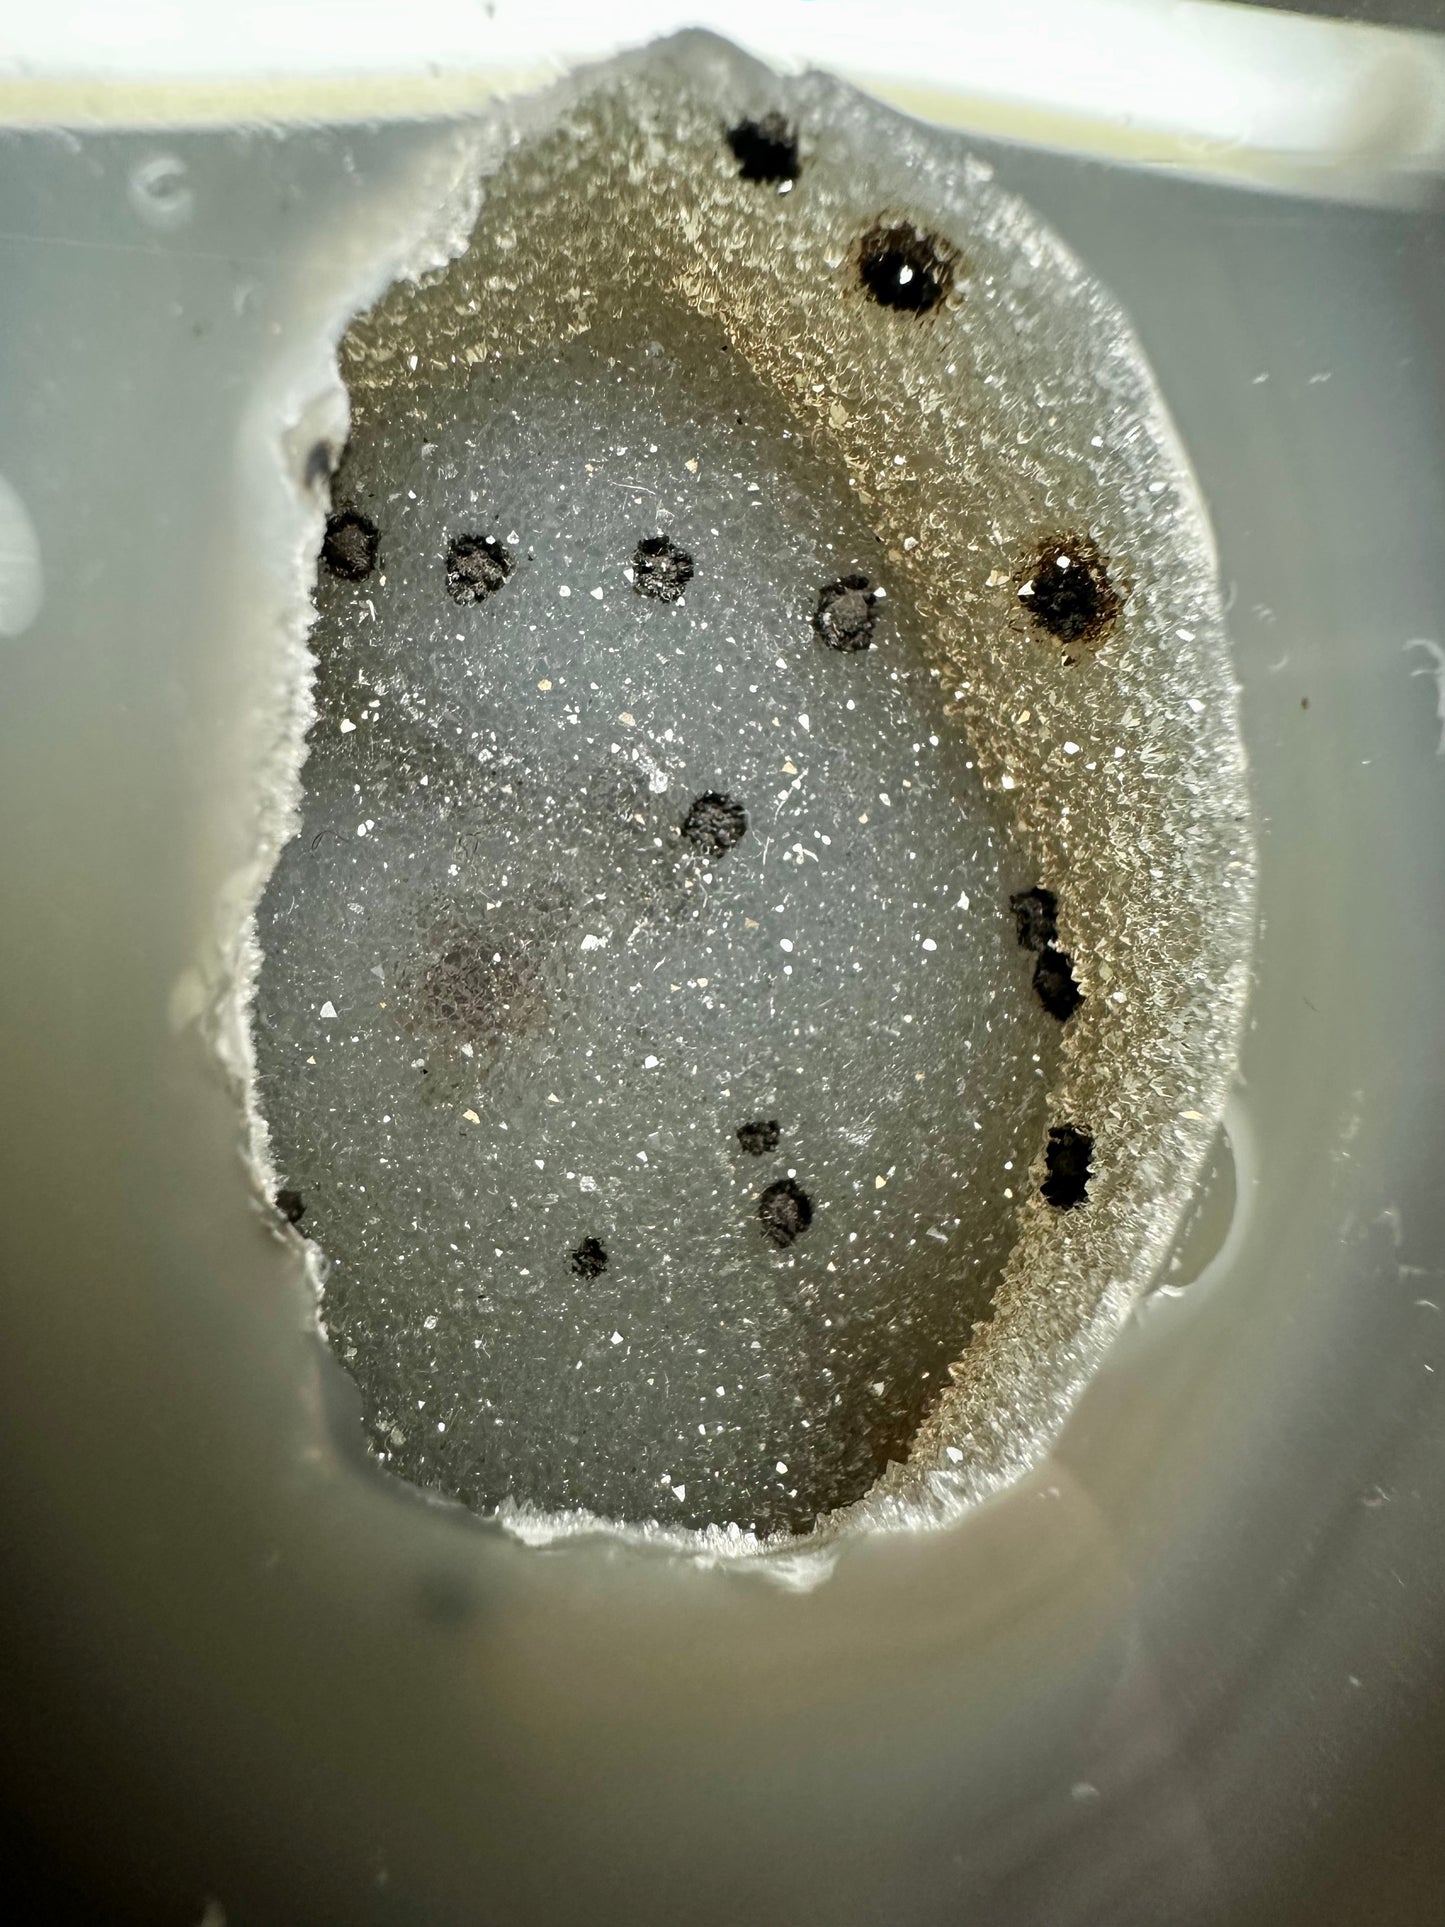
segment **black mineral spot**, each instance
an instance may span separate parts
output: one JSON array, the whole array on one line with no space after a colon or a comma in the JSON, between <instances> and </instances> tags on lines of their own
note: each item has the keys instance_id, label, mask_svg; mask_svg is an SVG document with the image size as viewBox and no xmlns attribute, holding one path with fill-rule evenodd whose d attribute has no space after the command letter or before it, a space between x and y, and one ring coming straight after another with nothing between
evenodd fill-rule
<instances>
[{"instance_id":1,"label":"black mineral spot","mask_svg":"<svg viewBox=\"0 0 1445 1927\"><path fill-rule=\"evenodd\" d=\"M859 574L852 574L826 586L820 591L813 619L814 628L823 642L832 649L846 653L863 651L870 647L876 622L878 594L869 577Z\"/></svg>"},{"instance_id":2,"label":"black mineral spot","mask_svg":"<svg viewBox=\"0 0 1445 1927\"><path fill-rule=\"evenodd\" d=\"M1039 955L1033 975L1033 988L1046 1012L1061 1022L1067 1021L1083 1001L1083 993L1078 989L1073 973L1072 958L1051 943Z\"/></svg>"},{"instance_id":3,"label":"black mineral spot","mask_svg":"<svg viewBox=\"0 0 1445 1927\"><path fill-rule=\"evenodd\" d=\"M955 251L940 238L926 234L907 222L880 221L863 235L858 248L858 274L863 287L875 301L891 310L922 316L939 307L953 285L957 259Z\"/></svg>"},{"instance_id":4,"label":"black mineral spot","mask_svg":"<svg viewBox=\"0 0 1445 1927\"><path fill-rule=\"evenodd\" d=\"M1053 1207L1063 1210L1073 1209L1085 1203L1092 1158L1093 1138L1070 1124L1050 1128L1046 1152L1046 1176L1041 1187L1043 1198Z\"/></svg>"},{"instance_id":5,"label":"black mineral spot","mask_svg":"<svg viewBox=\"0 0 1445 1927\"><path fill-rule=\"evenodd\" d=\"M595 1279L606 1270L608 1263L608 1254L598 1238L588 1235L571 1255L570 1264L574 1274L583 1279Z\"/></svg>"},{"instance_id":6,"label":"black mineral spot","mask_svg":"<svg viewBox=\"0 0 1445 1927\"><path fill-rule=\"evenodd\" d=\"M332 574L349 581L360 581L369 576L375 565L380 535L375 524L357 509L342 509L328 518L321 551L323 563Z\"/></svg>"},{"instance_id":7,"label":"black mineral spot","mask_svg":"<svg viewBox=\"0 0 1445 1927\"><path fill-rule=\"evenodd\" d=\"M738 163L739 177L746 181L768 184L792 182L799 178L800 166L796 133L781 114L769 113L756 120L744 119L727 133L727 141Z\"/></svg>"},{"instance_id":8,"label":"black mineral spot","mask_svg":"<svg viewBox=\"0 0 1445 1927\"><path fill-rule=\"evenodd\" d=\"M743 807L729 796L716 792L705 792L694 800L681 827L682 835L707 855L713 857L719 856L739 842L747 830L747 818Z\"/></svg>"},{"instance_id":9,"label":"black mineral spot","mask_svg":"<svg viewBox=\"0 0 1445 1927\"><path fill-rule=\"evenodd\" d=\"M447 590L454 601L463 606L475 605L499 589L512 571L513 559L506 547L494 537L469 533L456 536L449 544L445 560Z\"/></svg>"},{"instance_id":10,"label":"black mineral spot","mask_svg":"<svg viewBox=\"0 0 1445 1927\"><path fill-rule=\"evenodd\" d=\"M1015 919L1019 944L1027 950L1039 952L1055 941L1057 933L1057 899L1054 893L1041 886L1011 894L1009 901Z\"/></svg>"},{"instance_id":11,"label":"black mineral spot","mask_svg":"<svg viewBox=\"0 0 1445 1927\"><path fill-rule=\"evenodd\" d=\"M275 1207L288 1224L297 1225L306 1212L305 1200L299 1191L290 1188L278 1190L275 1197Z\"/></svg>"},{"instance_id":12,"label":"black mineral spot","mask_svg":"<svg viewBox=\"0 0 1445 1927\"><path fill-rule=\"evenodd\" d=\"M1016 576L1018 600L1035 625L1064 646L1068 663L1101 646L1118 616L1123 602L1111 582L1106 559L1089 537L1071 534L1051 538L1038 547Z\"/></svg>"},{"instance_id":13,"label":"black mineral spot","mask_svg":"<svg viewBox=\"0 0 1445 1927\"><path fill-rule=\"evenodd\" d=\"M545 1025L549 1013L539 959L529 944L514 936L495 936L483 930L458 926L436 933L437 948L418 975L404 981L408 1006L403 1020L409 1029L422 1029L459 1045L468 1044L486 1060L495 1057L508 1042L536 1034Z\"/></svg>"},{"instance_id":14,"label":"black mineral spot","mask_svg":"<svg viewBox=\"0 0 1445 1927\"><path fill-rule=\"evenodd\" d=\"M633 585L638 594L674 604L681 599L694 574L693 556L677 546L664 534L639 541L633 560Z\"/></svg>"},{"instance_id":15,"label":"black mineral spot","mask_svg":"<svg viewBox=\"0 0 1445 1927\"><path fill-rule=\"evenodd\" d=\"M809 1197L793 1179L783 1179L771 1185L761 1194L758 1205L758 1215L765 1235L771 1244L780 1249L790 1246L812 1222L813 1210Z\"/></svg>"},{"instance_id":16,"label":"black mineral spot","mask_svg":"<svg viewBox=\"0 0 1445 1927\"><path fill-rule=\"evenodd\" d=\"M743 1151L750 1155L759 1156L775 1152L780 1142L780 1126L777 1120L760 1120L743 1124L737 1129L736 1135Z\"/></svg>"}]
</instances>

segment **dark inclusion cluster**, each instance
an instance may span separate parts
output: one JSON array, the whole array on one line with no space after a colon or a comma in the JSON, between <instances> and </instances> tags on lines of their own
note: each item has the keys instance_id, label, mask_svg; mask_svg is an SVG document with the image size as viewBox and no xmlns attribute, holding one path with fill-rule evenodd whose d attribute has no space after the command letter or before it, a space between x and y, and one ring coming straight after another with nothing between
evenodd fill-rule
<instances>
[{"instance_id":1,"label":"dark inclusion cluster","mask_svg":"<svg viewBox=\"0 0 1445 1927\"><path fill-rule=\"evenodd\" d=\"M1033 987L1044 1010L1061 1022L1066 1022L1085 999L1074 978L1073 959L1057 945L1057 900L1054 893L1040 887L1013 894L1010 900L1020 946L1038 955L1033 976Z\"/></svg>"},{"instance_id":2,"label":"dark inclusion cluster","mask_svg":"<svg viewBox=\"0 0 1445 1927\"><path fill-rule=\"evenodd\" d=\"M359 581L370 575L376 563L379 543L377 526L366 516L352 507L335 512L327 521L322 548L322 560L329 571L344 580Z\"/></svg>"},{"instance_id":3,"label":"dark inclusion cluster","mask_svg":"<svg viewBox=\"0 0 1445 1927\"><path fill-rule=\"evenodd\" d=\"M738 843L747 830L747 817L743 807L730 796L710 790L697 797L691 806L681 827L682 836L707 856L718 857Z\"/></svg>"},{"instance_id":4,"label":"dark inclusion cluster","mask_svg":"<svg viewBox=\"0 0 1445 1927\"><path fill-rule=\"evenodd\" d=\"M508 1032L531 1028L545 1013L544 994L524 951L473 947L455 933L445 933L420 989L422 1005L469 1036L484 1053ZM1069 664L1100 646L1118 617L1123 600L1111 582L1106 559L1089 537L1071 534L1041 542L1013 578L1018 600L1034 627L1062 646ZM928 317L948 299L962 270L956 249L903 217L882 216L858 239L852 260L860 287L878 306L904 316ZM1009 898L1020 945L1035 956L1033 988L1044 1011L1065 1024L1084 1001L1070 957L1057 943L1057 897L1040 885ZM883 593L870 577L853 573L820 588L811 620L819 641L839 654L860 654L872 646ZM797 130L777 113L733 125L725 135L741 181L789 187L801 174ZM450 539L444 557L445 590L459 606L477 605L501 590L515 567L511 552L495 536L464 532ZM1086 1203L1094 1139L1067 1122L1049 1129L1041 1196L1053 1208L1070 1211ZM381 538L373 520L349 505L330 515L320 557L329 573L352 584L366 579L376 566ZM631 559L633 587L639 596L667 604L679 603L694 575L693 555L662 533L641 538ZM749 827L746 807L729 793L709 791L696 797L679 826L681 839L714 862L740 841ZM766 1185L757 1196L756 1213L762 1237L780 1253L792 1246L813 1222L813 1201L791 1173ZM772 1157L783 1137L777 1119L757 1119L735 1127L738 1148L749 1158ZM588 1234L571 1253L570 1269L581 1282L598 1279L608 1267L609 1253L597 1236ZM297 1227L307 1208L299 1192L284 1188L275 1194L276 1211Z\"/></svg>"},{"instance_id":5,"label":"dark inclusion cluster","mask_svg":"<svg viewBox=\"0 0 1445 1927\"><path fill-rule=\"evenodd\" d=\"M445 563L446 586L454 601L463 606L474 604L499 590L512 571L513 561L508 549L494 537L478 534L461 534L452 539L448 547Z\"/></svg>"},{"instance_id":6,"label":"dark inclusion cluster","mask_svg":"<svg viewBox=\"0 0 1445 1927\"><path fill-rule=\"evenodd\" d=\"M573 1273L580 1278L591 1280L600 1276L607 1269L608 1255L600 1240L590 1235L584 1238L572 1255L570 1262Z\"/></svg>"},{"instance_id":7,"label":"dark inclusion cluster","mask_svg":"<svg viewBox=\"0 0 1445 1927\"><path fill-rule=\"evenodd\" d=\"M1062 1023L1068 1020L1084 999L1074 979L1072 959L1057 946L1057 896L1041 885L1012 894L1010 901L1020 946L1037 955L1032 984L1043 1008ZM1046 1177L1040 1189L1045 1201L1060 1209L1073 1209L1085 1201L1094 1140L1070 1124L1051 1129L1046 1155Z\"/></svg>"},{"instance_id":8,"label":"dark inclusion cluster","mask_svg":"<svg viewBox=\"0 0 1445 1927\"><path fill-rule=\"evenodd\" d=\"M1060 1210L1073 1210L1085 1202L1092 1162L1093 1138L1070 1123L1050 1128L1046 1151L1046 1175L1040 1190L1047 1203Z\"/></svg>"},{"instance_id":9,"label":"dark inclusion cluster","mask_svg":"<svg viewBox=\"0 0 1445 1927\"><path fill-rule=\"evenodd\" d=\"M758 1214L764 1233L769 1242L780 1249L790 1246L812 1221L813 1207L807 1195L793 1179L785 1178L767 1187L759 1199Z\"/></svg>"},{"instance_id":10,"label":"dark inclusion cluster","mask_svg":"<svg viewBox=\"0 0 1445 1927\"><path fill-rule=\"evenodd\" d=\"M275 1207L286 1222L294 1226L298 1225L305 1214L306 1208L304 1198L299 1191L289 1188L281 1188L275 1195Z\"/></svg>"},{"instance_id":11,"label":"dark inclusion cluster","mask_svg":"<svg viewBox=\"0 0 1445 1927\"><path fill-rule=\"evenodd\" d=\"M776 185L793 183L799 178L801 170L796 131L781 114L773 112L756 119L744 119L728 131L726 138L738 166L739 178L750 182Z\"/></svg>"},{"instance_id":12,"label":"dark inclusion cluster","mask_svg":"<svg viewBox=\"0 0 1445 1927\"><path fill-rule=\"evenodd\" d=\"M860 652L870 648L877 619L878 590L868 576L851 574L838 581L827 585L820 591L813 617L813 625L821 640L829 647L843 653Z\"/></svg>"},{"instance_id":13,"label":"dark inclusion cluster","mask_svg":"<svg viewBox=\"0 0 1445 1927\"><path fill-rule=\"evenodd\" d=\"M1064 661L1070 665L1099 647L1108 636L1120 612L1123 600L1111 581L1106 558L1090 538L1071 534L1052 537L1040 545L1016 579L1018 600L1034 625L1064 647Z\"/></svg>"},{"instance_id":14,"label":"dark inclusion cluster","mask_svg":"<svg viewBox=\"0 0 1445 1927\"><path fill-rule=\"evenodd\" d=\"M957 252L942 239L919 230L910 221L879 221L865 233L858 245L858 275L864 291L884 308L920 317L931 313L943 303L953 288L958 266Z\"/></svg>"},{"instance_id":15,"label":"dark inclusion cluster","mask_svg":"<svg viewBox=\"0 0 1445 1927\"><path fill-rule=\"evenodd\" d=\"M694 573L693 557L678 547L665 534L643 539L638 545L633 560L633 580L636 591L643 596L671 603L680 601Z\"/></svg>"}]
</instances>

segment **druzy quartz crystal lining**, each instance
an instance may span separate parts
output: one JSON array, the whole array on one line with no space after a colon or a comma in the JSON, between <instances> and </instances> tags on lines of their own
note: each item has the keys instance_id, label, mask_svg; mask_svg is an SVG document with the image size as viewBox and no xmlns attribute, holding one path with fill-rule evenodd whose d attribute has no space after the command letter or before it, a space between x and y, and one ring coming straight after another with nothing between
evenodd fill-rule
<instances>
[{"instance_id":1,"label":"druzy quartz crystal lining","mask_svg":"<svg viewBox=\"0 0 1445 1927\"><path fill-rule=\"evenodd\" d=\"M947 137L910 126L821 76L788 83L693 35L581 82L512 140L465 253L418 284L398 284L341 343L353 420L318 578L317 677L301 824L258 909L257 1095L285 1213L327 1256L323 1323L360 1387L374 1449L404 1475L484 1509L505 1501L743 1537L946 1514L1034 1460L1165 1246L1218 1115L1241 1020L1253 879L1232 685L1202 515L1127 325L1066 252Z\"/></svg>"}]
</instances>

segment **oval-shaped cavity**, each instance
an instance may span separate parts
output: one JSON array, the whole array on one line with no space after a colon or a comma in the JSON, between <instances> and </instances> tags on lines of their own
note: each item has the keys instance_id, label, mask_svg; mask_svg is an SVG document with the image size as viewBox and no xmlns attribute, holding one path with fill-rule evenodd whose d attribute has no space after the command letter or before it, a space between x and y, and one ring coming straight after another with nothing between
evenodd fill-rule
<instances>
[{"instance_id":1,"label":"oval-shaped cavity","mask_svg":"<svg viewBox=\"0 0 1445 1927\"><path fill-rule=\"evenodd\" d=\"M1181 1296L1208 1275L1227 1265L1243 1234L1247 1215L1248 1189L1253 1180L1249 1132L1244 1111L1237 1101L1230 1101L1208 1149L1197 1183L1180 1221L1175 1239L1150 1289L1162 1296Z\"/></svg>"},{"instance_id":2,"label":"oval-shaped cavity","mask_svg":"<svg viewBox=\"0 0 1445 1927\"><path fill-rule=\"evenodd\" d=\"M171 154L157 154L138 164L131 174L128 186L129 199L135 212L150 225L162 229L173 229L185 224L194 210L194 191L189 182L187 169L184 162Z\"/></svg>"},{"instance_id":3,"label":"oval-shaped cavity","mask_svg":"<svg viewBox=\"0 0 1445 1927\"><path fill-rule=\"evenodd\" d=\"M1230 667L1201 508L1125 321L1055 240L956 147L815 75L786 85L707 38L692 36L588 78L521 134L492 179L466 252L356 320L341 348L354 422L332 501L367 530L369 567L322 570L304 816L258 911L257 1090L285 1215L327 1252L324 1325L361 1387L374 1449L400 1472L486 1510L507 1500L752 1542L813 1524L939 1518L1034 1461L1168 1243L1218 1117L1238 1035L1250 938L1252 862ZM760 193L728 131L786 127L800 157L788 194Z\"/></svg>"}]
</instances>

